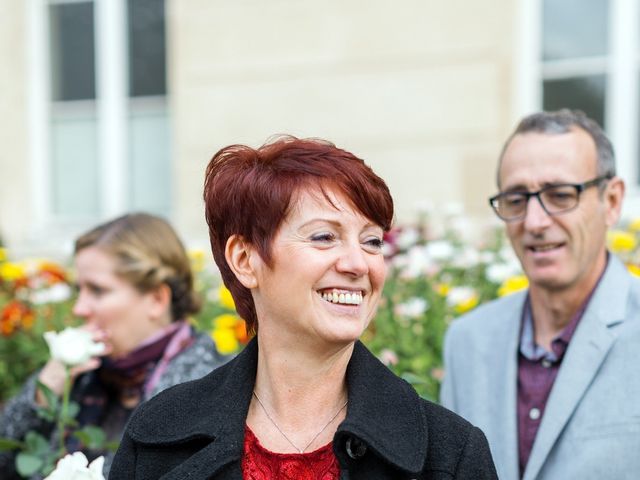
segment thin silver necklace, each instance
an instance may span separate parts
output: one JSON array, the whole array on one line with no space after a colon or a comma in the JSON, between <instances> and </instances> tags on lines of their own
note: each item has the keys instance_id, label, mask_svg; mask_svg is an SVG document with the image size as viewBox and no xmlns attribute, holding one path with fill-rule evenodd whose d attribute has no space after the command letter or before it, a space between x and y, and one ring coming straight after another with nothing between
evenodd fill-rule
<instances>
[{"instance_id":1,"label":"thin silver necklace","mask_svg":"<svg viewBox=\"0 0 640 480\"><path fill-rule=\"evenodd\" d=\"M300 454L304 453L307 449L319 436L335 419L346 406L348 402L348 400L343 404L327 423L323 426L321 430L317 432L311 440L302 449L297 446L284 432L278 425L272 417L267 410L259 397L255 391L252 392L267 417L279 432L287 441L290 445L294 447Z\"/></svg>"}]
</instances>

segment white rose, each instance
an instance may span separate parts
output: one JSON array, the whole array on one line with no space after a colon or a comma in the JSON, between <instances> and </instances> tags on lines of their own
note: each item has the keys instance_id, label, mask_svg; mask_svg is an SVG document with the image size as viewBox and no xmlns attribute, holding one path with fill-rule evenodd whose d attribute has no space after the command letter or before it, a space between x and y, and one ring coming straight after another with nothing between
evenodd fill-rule
<instances>
[{"instance_id":1,"label":"white rose","mask_svg":"<svg viewBox=\"0 0 640 480\"><path fill-rule=\"evenodd\" d=\"M58 461L55 470L44 480L105 480L102 472L104 461L104 457L99 457L89 464L87 459L83 453L79 452L67 455Z\"/></svg>"},{"instance_id":2,"label":"white rose","mask_svg":"<svg viewBox=\"0 0 640 480\"><path fill-rule=\"evenodd\" d=\"M57 360L68 366L73 366L85 363L92 357L100 354L104 352L105 348L105 344L94 342L91 334L87 331L82 329L68 327L61 332L57 333L52 331L44 333L44 337L48 345L50 352L52 358Z\"/></svg>"}]
</instances>

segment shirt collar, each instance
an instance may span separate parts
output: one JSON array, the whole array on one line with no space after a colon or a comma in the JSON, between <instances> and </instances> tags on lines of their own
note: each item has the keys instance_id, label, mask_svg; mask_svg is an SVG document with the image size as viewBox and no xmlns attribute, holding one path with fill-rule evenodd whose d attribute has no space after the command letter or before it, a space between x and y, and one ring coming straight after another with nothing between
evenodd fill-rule
<instances>
[{"instance_id":1,"label":"shirt collar","mask_svg":"<svg viewBox=\"0 0 640 480\"><path fill-rule=\"evenodd\" d=\"M594 293L600 284L609 263L609 254L607 251L605 266L592 290L583 303L566 326L551 342L552 348L551 352L547 350L542 346L538 345L535 341L533 322L530 300L530 296L528 294L524 304L521 321L521 332L519 348L519 352L526 358L532 361L536 361L544 359L555 362L561 359L579 323L585 312Z\"/></svg>"}]
</instances>

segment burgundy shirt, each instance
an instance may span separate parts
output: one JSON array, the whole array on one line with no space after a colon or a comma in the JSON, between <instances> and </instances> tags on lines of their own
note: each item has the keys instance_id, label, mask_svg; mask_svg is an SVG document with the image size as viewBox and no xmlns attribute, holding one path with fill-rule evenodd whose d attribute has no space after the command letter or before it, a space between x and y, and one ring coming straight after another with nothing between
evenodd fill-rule
<instances>
[{"instance_id":1,"label":"burgundy shirt","mask_svg":"<svg viewBox=\"0 0 640 480\"><path fill-rule=\"evenodd\" d=\"M518 445L520 476L522 476L530 455L541 420L543 416L548 398L561 365L565 352L593 294L600 282L602 273L595 286L569 323L559 335L551 341L551 352L535 343L534 327L529 297L528 296L523 309L520 344L518 358L517 407L518 437Z\"/></svg>"}]
</instances>

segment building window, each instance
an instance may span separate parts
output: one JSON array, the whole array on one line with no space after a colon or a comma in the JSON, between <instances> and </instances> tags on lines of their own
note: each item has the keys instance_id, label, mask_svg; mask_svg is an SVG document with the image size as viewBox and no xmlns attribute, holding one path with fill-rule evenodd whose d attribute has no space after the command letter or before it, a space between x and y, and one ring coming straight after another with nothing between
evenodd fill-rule
<instances>
[{"instance_id":1,"label":"building window","mask_svg":"<svg viewBox=\"0 0 640 480\"><path fill-rule=\"evenodd\" d=\"M605 0L545 0L543 6L542 58L543 62L543 109L554 110L565 107L581 109L606 129L605 109L606 105L607 61L609 53L609 2Z\"/></svg>"},{"instance_id":2,"label":"building window","mask_svg":"<svg viewBox=\"0 0 640 480\"><path fill-rule=\"evenodd\" d=\"M170 176L170 138L166 97L166 65L165 10L164 0L45 0L42 4L46 11L48 28L49 106L43 110L48 116L48 174L44 204L45 218L55 221L72 222L91 222L129 210L142 210L166 214L170 208L171 193Z\"/></svg>"},{"instance_id":3,"label":"building window","mask_svg":"<svg viewBox=\"0 0 640 480\"><path fill-rule=\"evenodd\" d=\"M638 146L640 126L640 2L633 0L543 0L538 3L540 23L539 57L541 78L540 106L546 110L553 110L565 107L580 109L600 123L613 141L616 152L618 173L626 180L628 188L625 209L627 215L632 215L634 210L640 207L640 158Z\"/></svg>"},{"instance_id":4,"label":"building window","mask_svg":"<svg viewBox=\"0 0 640 480\"><path fill-rule=\"evenodd\" d=\"M100 184L97 143L95 70L95 44L94 3L88 2L54 3L49 5L50 85L50 163L50 213L57 217L91 217L99 214Z\"/></svg>"},{"instance_id":5,"label":"building window","mask_svg":"<svg viewBox=\"0 0 640 480\"><path fill-rule=\"evenodd\" d=\"M49 16L51 69L51 98L55 101L64 101L88 99L95 99L95 69L94 16L93 3L88 2L83 3L51 4Z\"/></svg>"},{"instance_id":6,"label":"building window","mask_svg":"<svg viewBox=\"0 0 640 480\"><path fill-rule=\"evenodd\" d=\"M131 97L162 95L166 94L165 12L163 0L128 0L127 4L128 20L128 54L129 76L129 93Z\"/></svg>"}]
</instances>

